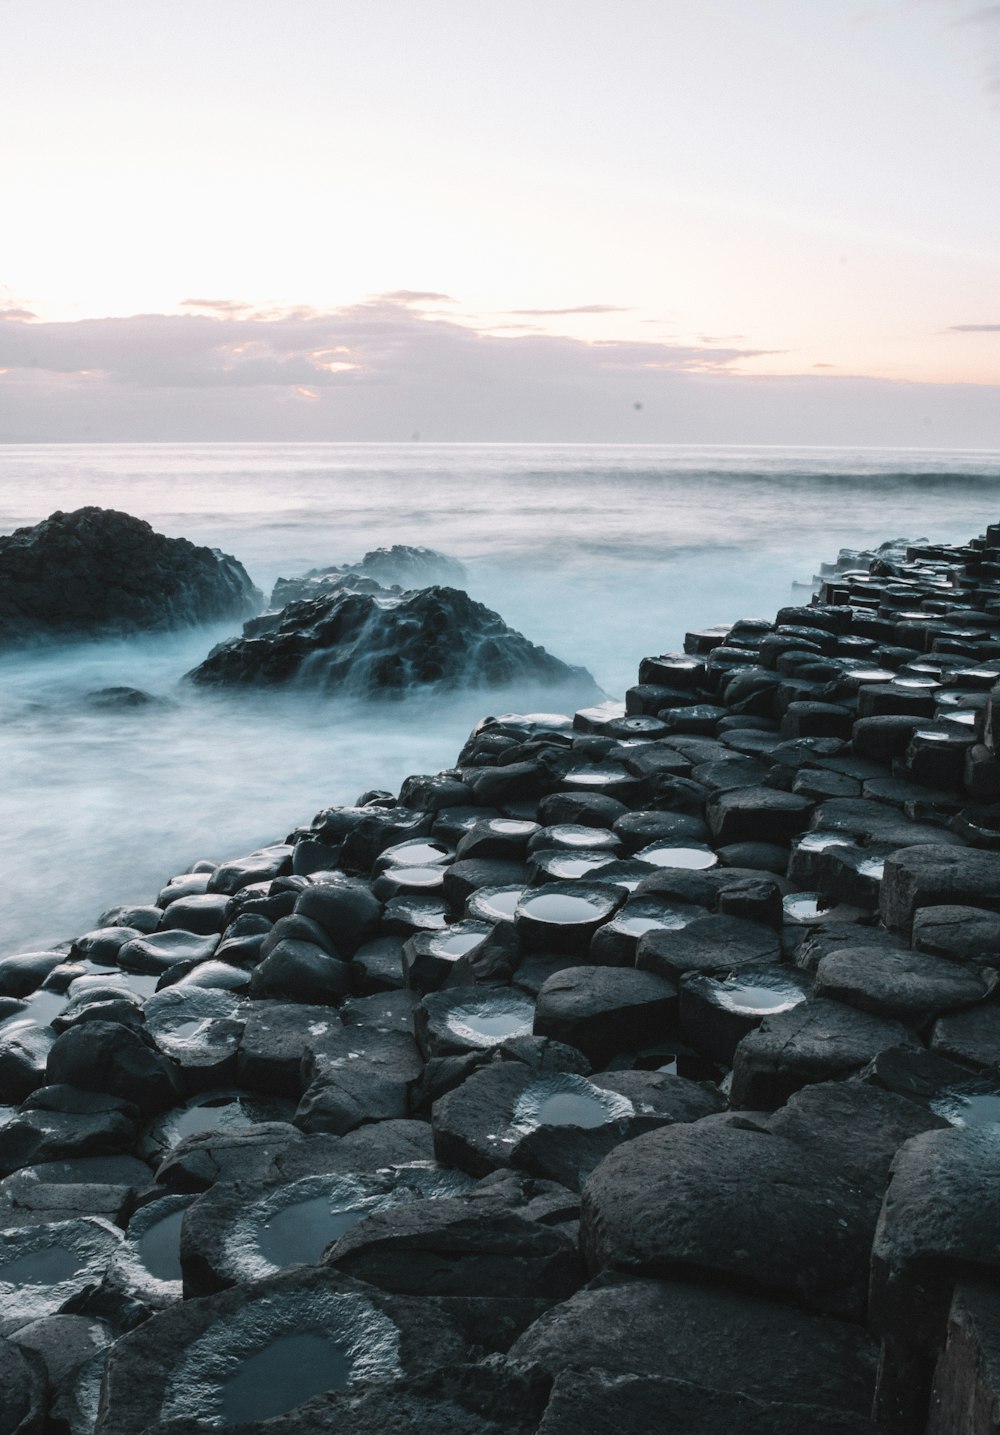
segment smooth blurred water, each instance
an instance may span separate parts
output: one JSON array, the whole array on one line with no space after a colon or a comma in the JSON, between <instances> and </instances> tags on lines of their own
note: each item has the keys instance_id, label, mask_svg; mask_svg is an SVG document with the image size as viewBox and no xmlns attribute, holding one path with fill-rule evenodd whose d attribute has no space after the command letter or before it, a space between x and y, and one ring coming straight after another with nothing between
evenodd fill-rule
<instances>
[{"instance_id":1,"label":"smooth blurred water","mask_svg":"<svg viewBox=\"0 0 1000 1435\"><path fill-rule=\"evenodd\" d=\"M266 592L277 577L360 557L366 549L398 542L436 547L467 564L470 593L566 661L587 666L604 689L618 695L633 681L640 657L680 646L685 629L757 614L767 617L842 546L861 547L899 536L964 540L998 517L999 453L594 446L422 445L37 445L0 448L0 531L36 522L55 510L95 504L136 513L160 530L235 553ZM49 943L85 930L113 902L150 900L168 876L204 856L223 859L279 837L329 803L350 801L369 786L395 788L406 774L448 766L477 715L506 708L558 704L558 693L473 694L362 706L301 694L194 693L177 682L229 630L223 629L6 656L0 660L4 774L0 792L0 954ZM164 699L162 707L108 713L80 704L84 693L113 684L137 686Z\"/></svg>"}]
</instances>

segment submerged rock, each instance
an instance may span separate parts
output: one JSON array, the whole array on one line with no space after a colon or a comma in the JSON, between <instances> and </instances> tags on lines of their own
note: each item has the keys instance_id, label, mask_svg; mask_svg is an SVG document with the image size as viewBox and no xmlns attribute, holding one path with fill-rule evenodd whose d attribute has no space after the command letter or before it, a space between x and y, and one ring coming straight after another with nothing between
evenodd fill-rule
<instances>
[{"instance_id":1,"label":"submerged rock","mask_svg":"<svg viewBox=\"0 0 1000 1435\"><path fill-rule=\"evenodd\" d=\"M388 587L396 585L405 590L415 590L438 584L464 587L467 577L466 569L459 561L429 548L402 545L368 551L358 563L313 569L298 579L278 579L272 592L270 606L277 609L297 600L315 597L343 586L361 587L358 581L366 579L378 585Z\"/></svg>"},{"instance_id":2,"label":"submerged rock","mask_svg":"<svg viewBox=\"0 0 1000 1435\"><path fill-rule=\"evenodd\" d=\"M290 603L278 613L266 615L245 625L243 637L219 645L187 676L196 683L271 686L290 683L343 693L372 696L427 685L501 687L520 682L573 684L588 696L598 691L589 672L568 666L505 625L500 616L453 587L434 587L413 593L393 594L383 590L373 594L342 591Z\"/></svg>"},{"instance_id":3,"label":"submerged rock","mask_svg":"<svg viewBox=\"0 0 1000 1435\"><path fill-rule=\"evenodd\" d=\"M0 645L13 645L45 638L64 639L169 630L231 618L244 619L261 608L262 597L239 562L227 554L156 533L147 522L115 510L87 507L69 513L57 512L39 524L0 538Z\"/></svg>"}]
</instances>

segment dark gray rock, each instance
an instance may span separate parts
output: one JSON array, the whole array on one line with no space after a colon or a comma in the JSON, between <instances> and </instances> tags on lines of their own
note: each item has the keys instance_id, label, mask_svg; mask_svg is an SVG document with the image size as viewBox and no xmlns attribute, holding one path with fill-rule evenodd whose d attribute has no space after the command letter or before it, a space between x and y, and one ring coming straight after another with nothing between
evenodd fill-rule
<instances>
[{"instance_id":1,"label":"dark gray rock","mask_svg":"<svg viewBox=\"0 0 1000 1435\"><path fill-rule=\"evenodd\" d=\"M332 942L335 955L350 958L364 942L376 935L377 924L383 907L365 881L331 873L315 878L295 901L295 914L309 918L317 924Z\"/></svg>"},{"instance_id":2,"label":"dark gray rock","mask_svg":"<svg viewBox=\"0 0 1000 1435\"><path fill-rule=\"evenodd\" d=\"M459 1055L469 1051L486 1051L497 1047L510 1038L531 1034L535 1005L522 991L474 986L449 988L425 995L414 1011L414 1029L422 1051L426 1057Z\"/></svg>"},{"instance_id":3,"label":"dark gray rock","mask_svg":"<svg viewBox=\"0 0 1000 1435\"><path fill-rule=\"evenodd\" d=\"M511 1164L536 1176L557 1182L571 1190L580 1191L591 1172L596 1169L610 1151L643 1132L676 1122L695 1122L724 1110L724 1100L715 1089L667 1072L626 1070L594 1074L591 1085L602 1091L619 1095L632 1105L633 1113L590 1127L575 1125L540 1125L521 1136L510 1153Z\"/></svg>"},{"instance_id":4,"label":"dark gray rock","mask_svg":"<svg viewBox=\"0 0 1000 1435\"><path fill-rule=\"evenodd\" d=\"M131 1150L138 1133L139 1110L120 1098L67 1088L41 1088L35 1092L13 1119L0 1126L0 1178L31 1164L83 1157L124 1154Z\"/></svg>"},{"instance_id":5,"label":"dark gray rock","mask_svg":"<svg viewBox=\"0 0 1000 1435\"><path fill-rule=\"evenodd\" d=\"M147 1114L163 1110L177 1099L179 1088L175 1067L140 1030L120 1023L95 1020L69 1029L56 1039L49 1053L47 1065L48 1084L66 1084L119 1097L133 1103Z\"/></svg>"},{"instance_id":6,"label":"dark gray rock","mask_svg":"<svg viewBox=\"0 0 1000 1435\"><path fill-rule=\"evenodd\" d=\"M66 961L66 953L57 951L41 951L15 954L0 960L0 996L19 998L26 997L39 988L53 970Z\"/></svg>"},{"instance_id":7,"label":"dark gray rock","mask_svg":"<svg viewBox=\"0 0 1000 1435\"><path fill-rule=\"evenodd\" d=\"M964 1011L952 1013L942 1017L935 1023L931 1038L931 1048L933 1052L975 1068L992 1072L1000 1072L1000 1007L991 1003Z\"/></svg>"},{"instance_id":8,"label":"dark gray rock","mask_svg":"<svg viewBox=\"0 0 1000 1435\"><path fill-rule=\"evenodd\" d=\"M599 967L571 967L549 977L539 992L534 1015L534 1032L579 1048L596 1068L604 1067L619 1051L635 1049L658 1039L676 1021L678 997L675 984L651 972Z\"/></svg>"},{"instance_id":9,"label":"dark gray rock","mask_svg":"<svg viewBox=\"0 0 1000 1435\"><path fill-rule=\"evenodd\" d=\"M909 933L916 910L928 906L967 905L1000 912L1000 854L968 848L936 845L918 845L892 852L886 859L880 898L880 917L887 927Z\"/></svg>"},{"instance_id":10,"label":"dark gray rock","mask_svg":"<svg viewBox=\"0 0 1000 1435\"><path fill-rule=\"evenodd\" d=\"M759 1028L742 1039L735 1052L731 1098L734 1107L753 1110L773 1110L808 1083L837 1079L861 1068L882 1051L892 1047L919 1047L916 1037L900 1023L879 1018L834 1001L810 999L788 1011L765 1019Z\"/></svg>"},{"instance_id":11,"label":"dark gray rock","mask_svg":"<svg viewBox=\"0 0 1000 1435\"><path fill-rule=\"evenodd\" d=\"M506 626L499 616L458 589L438 586L396 596L338 591L316 598L294 601L280 611L245 624L243 637L220 645L188 676L196 683L274 685L296 680L324 690L373 696L429 685L445 688L464 686L502 687L517 682L573 684L582 698L598 692L591 677L582 669L569 667Z\"/></svg>"},{"instance_id":12,"label":"dark gray rock","mask_svg":"<svg viewBox=\"0 0 1000 1435\"><path fill-rule=\"evenodd\" d=\"M762 924L728 916L705 915L676 930L651 930L640 938L636 954L637 969L654 973L676 983L689 973L717 974L753 965L769 965L781 960L781 943L775 932Z\"/></svg>"},{"instance_id":13,"label":"dark gray rock","mask_svg":"<svg viewBox=\"0 0 1000 1435\"><path fill-rule=\"evenodd\" d=\"M622 1431L696 1432L701 1435L789 1435L800 1435L807 1430L814 1435L875 1435L875 1428L865 1415L808 1404L776 1402L681 1380L639 1376L614 1376L601 1371L567 1371L558 1377L537 1435L576 1435L582 1428L589 1435L621 1435Z\"/></svg>"},{"instance_id":14,"label":"dark gray rock","mask_svg":"<svg viewBox=\"0 0 1000 1435\"><path fill-rule=\"evenodd\" d=\"M45 1081L48 1057L55 1040L55 1032L39 1026L28 1019L14 1018L0 1026L0 1103L17 1104Z\"/></svg>"},{"instance_id":15,"label":"dark gray rock","mask_svg":"<svg viewBox=\"0 0 1000 1435\"><path fill-rule=\"evenodd\" d=\"M250 987L250 995L309 1004L336 1003L350 991L351 977L349 965L313 942L296 940L284 940L277 943L253 972Z\"/></svg>"},{"instance_id":16,"label":"dark gray rock","mask_svg":"<svg viewBox=\"0 0 1000 1435\"><path fill-rule=\"evenodd\" d=\"M767 787L741 786L717 793L710 798L706 811L707 819L717 845L748 841L785 844L807 827L814 805L806 798Z\"/></svg>"},{"instance_id":17,"label":"dark gray rock","mask_svg":"<svg viewBox=\"0 0 1000 1435\"><path fill-rule=\"evenodd\" d=\"M0 538L0 640L5 646L47 638L60 639L180 628L230 618L242 619L259 610L263 600L239 562L230 556L156 533L147 522L116 511L87 506L70 513L56 512L41 523Z\"/></svg>"},{"instance_id":18,"label":"dark gray rock","mask_svg":"<svg viewBox=\"0 0 1000 1435\"><path fill-rule=\"evenodd\" d=\"M18 1227L0 1231L0 1334L8 1335L30 1322L55 1314L69 1301L91 1285L100 1284L121 1239L121 1232L107 1221L95 1216L81 1219Z\"/></svg>"},{"instance_id":19,"label":"dark gray rock","mask_svg":"<svg viewBox=\"0 0 1000 1435\"><path fill-rule=\"evenodd\" d=\"M365 1122L406 1118L410 1111L411 1097L424 1067L413 1036L401 1032L345 1027L323 1036L316 1050L306 1044L302 1067L305 1090L295 1115L295 1124L305 1132L325 1132L342 1135Z\"/></svg>"},{"instance_id":20,"label":"dark gray rock","mask_svg":"<svg viewBox=\"0 0 1000 1435\"><path fill-rule=\"evenodd\" d=\"M484 1363L475 1365L448 1366L400 1381L359 1382L342 1391L308 1400L291 1414L262 1422L240 1423L228 1427L232 1435L298 1435L306 1429L313 1435L368 1435L377 1430L399 1435L423 1435L432 1430L438 1435L533 1435L548 1394L548 1382L535 1370ZM214 1427L201 1421L180 1419L151 1426L143 1435L210 1435ZM524 1303L483 1301L482 1319L494 1321L494 1330L510 1321L506 1308Z\"/></svg>"},{"instance_id":21,"label":"dark gray rock","mask_svg":"<svg viewBox=\"0 0 1000 1435\"><path fill-rule=\"evenodd\" d=\"M869 1326L884 1342L876 1409L877 1416L892 1435L923 1427L933 1362L946 1343L948 1314L956 1284L971 1277L996 1282L1000 1257L995 1236L1000 1210L1000 1157L994 1128L934 1130L914 1137L896 1155L872 1250Z\"/></svg>"},{"instance_id":22,"label":"dark gray rock","mask_svg":"<svg viewBox=\"0 0 1000 1435\"><path fill-rule=\"evenodd\" d=\"M915 950L973 967L994 967L1000 964L1000 914L976 907L952 904L920 907L915 911L912 926L912 944Z\"/></svg>"},{"instance_id":23,"label":"dark gray rock","mask_svg":"<svg viewBox=\"0 0 1000 1435\"><path fill-rule=\"evenodd\" d=\"M683 978L680 987L678 1034L683 1041L710 1060L731 1066L738 1043L769 1016L792 1008L804 1001L811 991L812 984L807 975L786 966L759 966L737 969L721 978L702 973L691 973Z\"/></svg>"},{"instance_id":24,"label":"dark gray rock","mask_svg":"<svg viewBox=\"0 0 1000 1435\"><path fill-rule=\"evenodd\" d=\"M117 1225L123 1224L138 1198L153 1186L152 1172L143 1162L128 1156L74 1158L23 1167L0 1182L0 1227L26 1226L98 1215Z\"/></svg>"},{"instance_id":25,"label":"dark gray rock","mask_svg":"<svg viewBox=\"0 0 1000 1435\"><path fill-rule=\"evenodd\" d=\"M575 1243L563 1232L534 1221L502 1201L474 1201L461 1197L417 1204L373 1214L345 1234L327 1254L323 1262L372 1285L406 1295L478 1296L562 1300L577 1290L585 1277Z\"/></svg>"},{"instance_id":26,"label":"dark gray rock","mask_svg":"<svg viewBox=\"0 0 1000 1435\"><path fill-rule=\"evenodd\" d=\"M272 1001L260 1001L253 1004L247 1016L237 1058L237 1077L239 1084L247 1089L299 1098L304 1089L301 1067L304 1048L310 1041L314 1043L338 1032L343 1027L339 1013L330 1007Z\"/></svg>"},{"instance_id":27,"label":"dark gray rock","mask_svg":"<svg viewBox=\"0 0 1000 1435\"><path fill-rule=\"evenodd\" d=\"M581 1076L563 1072L536 1072L520 1061L499 1061L474 1072L457 1087L435 1102L432 1113L435 1153L439 1161L479 1177L511 1164L512 1153L522 1138L538 1128L559 1125L594 1129L638 1114L629 1098L599 1088Z\"/></svg>"},{"instance_id":28,"label":"dark gray rock","mask_svg":"<svg viewBox=\"0 0 1000 1435\"><path fill-rule=\"evenodd\" d=\"M871 946L842 948L823 957L816 970L816 997L833 999L867 1012L919 1028L939 1014L981 1001L990 991L990 984L976 973L944 960L918 952L894 951Z\"/></svg>"},{"instance_id":29,"label":"dark gray rock","mask_svg":"<svg viewBox=\"0 0 1000 1435\"><path fill-rule=\"evenodd\" d=\"M787 1138L710 1119L708 1123L674 1124L640 1136L611 1152L585 1183L581 1208L581 1245L591 1271L611 1269L638 1275L676 1275L719 1281L799 1302L812 1309L857 1319L863 1311L874 1210L871 1202L828 1158Z\"/></svg>"},{"instance_id":30,"label":"dark gray rock","mask_svg":"<svg viewBox=\"0 0 1000 1435\"><path fill-rule=\"evenodd\" d=\"M536 1364L557 1377L574 1370L692 1382L720 1391L756 1399L786 1401L864 1414L871 1403L877 1353L862 1328L844 1322L805 1314L801 1310L744 1293L727 1291L703 1284L637 1278L588 1287L545 1314L516 1341L509 1354L513 1361ZM668 1430L658 1420L650 1425L619 1425L617 1429ZM680 1424L677 1432L690 1430L701 1435L701 1427Z\"/></svg>"},{"instance_id":31,"label":"dark gray rock","mask_svg":"<svg viewBox=\"0 0 1000 1435\"><path fill-rule=\"evenodd\" d=\"M996 1427L995 1413L1000 1405L1000 1298L995 1288L982 1282L966 1281L956 1285L949 1315L945 1348L934 1373L926 1435L952 1435L959 1431L972 1435L990 1435L990 1426Z\"/></svg>"},{"instance_id":32,"label":"dark gray rock","mask_svg":"<svg viewBox=\"0 0 1000 1435\"><path fill-rule=\"evenodd\" d=\"M42 1435L45 1425L45 1415L47 1400L47 1383L44 1365L39 1356L29 1348L21 1347L6 1339L0 1339L0 1429L7 1435Z\"/></svg>"}]
</instances>

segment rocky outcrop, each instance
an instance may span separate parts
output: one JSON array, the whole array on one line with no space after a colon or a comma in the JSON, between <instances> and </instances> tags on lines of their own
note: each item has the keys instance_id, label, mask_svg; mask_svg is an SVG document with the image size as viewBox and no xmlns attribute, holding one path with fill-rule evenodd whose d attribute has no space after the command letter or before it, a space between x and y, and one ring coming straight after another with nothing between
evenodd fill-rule
<instances>
[{"instance_id":1,"label":"rocky outcrop","mask_svg":"<svg viewBox=\"0 0 1000 1435\"><path fill-rule=\"evenodd\" d=\"M382 587L397 586L404 590L414 590L436 585L464 587L467 577L465 567L457 560L428 548L402 545L368 551L358 563L312 569L300 578L291 579L279 578L272 592L269 607L278 609L298 600L317 597L345 586L361 585L367 579Z\"/></svg>"},{"instance_id":2,"label":"rocky outcrop","mask_svg":"<svg viewBox=\"0 0 1000 1435\"><path fill-rule=\"evenodd\" d=\"M920 549L831 576L818 603L686 638L685 653L647 657L625 705L482 720L449 769L323 812L284 841L173 877L149 906L112 909L73 942L0 961L0 1432L40 1435L40 1411L75 1435L290 1435L298 1430L458 1435L630 1435L677 1429L708 1435L996 1435L1000 1366L1000 755L1000 526L962 549ZM334 628L351 604L394 615L392 640L371 616L332 644L290 649L295 673L315 657L369 676L372 661L442 662L483 610L452 590L367 595L357 574L336 591L265 619L223 653L263 652L295 608Z\"/></svg>"},{"instance_id":3,"label":"rocky outcrop","mask_svg":"<svg viewBox=\"0 0 1000 1435\"><path fill-rule=\"evenodd\" d=\"M577 694L592 695L597 687L586 670L568 666L506 625L501 617L456 588L434 587L409 593L335 591L324 596L290 603L279 613L265 615L245 624L243 637L221 644L188 677L199 684L272 686L293 683L333 693L372 696L397 693L432 685L444 688L497 688L518 684L572 684Z\"/></svg>"},{"instance_id":4,"label":"rocky outcrop","mask_svg":"<svg viewBox=\"0 0 1000 1435\"><path fill-rule=\"evenodd\" d=\"M57 512L34 527L22 528L0 539L0 646L98 636L116 636L175 629L229 619L243 619L260 610L262 597L239 562L228 554L156 533L147 522L115 510L87 507L69 513Z\"/></svg>"}]
</instances>

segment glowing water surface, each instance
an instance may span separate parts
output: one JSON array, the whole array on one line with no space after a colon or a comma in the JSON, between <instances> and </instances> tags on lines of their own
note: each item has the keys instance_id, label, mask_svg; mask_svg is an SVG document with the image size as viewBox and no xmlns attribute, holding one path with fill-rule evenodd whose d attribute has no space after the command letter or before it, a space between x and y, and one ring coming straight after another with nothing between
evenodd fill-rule
<instances>
[{"instance_id":1,"label":"glowing water surface","mask_svg":"<svg viewBox=\"0 0 1000 1435\"><path fill-rule=\"evenodd\" d=\"M153 1225L137 1240L137 1252L140 1262L155 1279L165 1281L179 1281L182 1277L180 1258L180 1241L184 1210L178 1210L167 1215Z\"/></svg>"}]
</instances>

